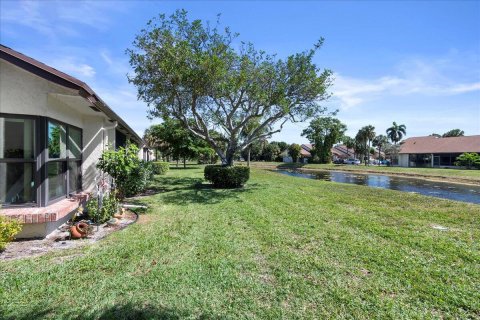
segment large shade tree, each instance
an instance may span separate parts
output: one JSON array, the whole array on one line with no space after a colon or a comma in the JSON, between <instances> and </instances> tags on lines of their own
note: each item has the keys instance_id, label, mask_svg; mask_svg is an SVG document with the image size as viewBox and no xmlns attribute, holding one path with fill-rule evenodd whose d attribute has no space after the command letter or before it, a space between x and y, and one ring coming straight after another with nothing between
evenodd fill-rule
<instances>
[{"instance_id":1,"label":"large shade tree","mask_svg":"<svg viewBox=\"0 0 480 320\"><path fill-rule=\"evenodd\" d=\"M339 120L339 119L331 117L320 117L311 121L309 127L303 130L302 135L306 137L314 146L313 153L318 159L320 163L331 163L331 149L335 143L339 143L348 127Z\"/></svg>"},{"instance_id":2,"label":"large shade tree","mask_svg":"<svg viewBox=\"0 0 480 320\"><path fill-rule=\"evenodd\" d=\"M295 143L292 143L288 148L288 153L291 157L293 162L296 163L301 155L301 151L302 149L300 145Z\"/></svg>"},{"instance_id":3,"label":"large shade tree","mask_svg":"<svg viewBox=\"0 0 480 320\"><path fill-rule=\"evenodd\" d=\"M146 28L137 35L132 48L127 50L134 73L128 79L138 88L138 97L149 105L149 117L176 118L193 134L205 140L217 153L224 164L232 165L235 154L244 149L257 140L270 137L274 133L280 131L287 121L304 121L326 111L319 103L329 97L327 89L331 83L331 71L319 69L313 62L314 55L322 44L323 38L310 50L294 54L282 59L255 49L252 44L244 43L236 49L233 44L237 36L227 28L220 30L218 21L215 27L198 20L189 21L186 11L181 10L169 17L162 15L148 23ZM226 145L224 149L210 134L212 129L219 131L225 137ZM252 120L258 121L258 127L247 134L244 132Z\"/></svg>"}]
</instances>

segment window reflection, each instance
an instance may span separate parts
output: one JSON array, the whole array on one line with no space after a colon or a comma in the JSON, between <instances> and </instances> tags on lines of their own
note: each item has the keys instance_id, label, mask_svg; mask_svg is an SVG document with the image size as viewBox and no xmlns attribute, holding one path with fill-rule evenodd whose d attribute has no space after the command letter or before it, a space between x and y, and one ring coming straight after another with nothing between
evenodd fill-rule
<instances>
[{"instance_id":1,"label":"window reflection","mask_svg":"<svg viewBox=\"0 0 480 320\"><path fill-rule=\"evenodd\" d=\"M61 159L66 158L66 131L65 126L59 124L54 122L48 121L48 157L51 159Z\"/></svg>"},{"instance_id":2,"label":"window reflection","mask_svg":"<svg viewBox=\"0 0 480 320\"><path fill-rule=\"evenodd\" d=\"M79 159L81 158L82 146L82 138L81 131L72 127L69 127L69 157Z\"/></svg>"}]
</instances>

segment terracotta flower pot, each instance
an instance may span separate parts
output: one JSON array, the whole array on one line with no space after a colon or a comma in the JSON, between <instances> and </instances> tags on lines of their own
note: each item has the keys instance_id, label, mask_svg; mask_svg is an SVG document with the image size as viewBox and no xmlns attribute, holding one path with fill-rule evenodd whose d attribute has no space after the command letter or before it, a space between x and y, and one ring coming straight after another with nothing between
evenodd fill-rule
<instances>
[{"instance_id":1,"label":"terracotta flower pot","mask_svg":"<svg viewBox=\"0 0 480 320\"><path fill-rule=\"evenodd\" d=\"M76 225L76 227L79 233L80 233L84 236L86 236L88 232L89 225L87 223L83 222L78 222Z\"/></svg>"},{"instance_id":2,"label":"terracotta flower pot","mask_svg":"<svg viewBox=\"0 0 480 320\"><path fill-rule=\"evenodd\" d=\"M82 234L77 230L76 226L71 226L70 229L70 234L72 239L77 239L82 238Z\"/></svg>"},{"instance_id":3,"label":"terracotta flower pot","mask_svg":"<svg viewBox=\"0 0 480 320\"><path fill-rule=\"evenodd\" d=\"M88 224L83 222L80 222L70 227L70 230L71 238L76 239L83 238L87 236L88 226Z\"/></svg>"}]
</instances>

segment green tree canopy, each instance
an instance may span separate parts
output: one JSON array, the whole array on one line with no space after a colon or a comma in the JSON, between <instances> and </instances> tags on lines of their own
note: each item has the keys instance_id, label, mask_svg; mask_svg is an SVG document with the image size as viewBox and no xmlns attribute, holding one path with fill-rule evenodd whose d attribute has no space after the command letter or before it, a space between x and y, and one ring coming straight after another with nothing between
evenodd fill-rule
<instances>
[{"instance_id":1,"label":"green tree canopy","mask_svg":"<svg viewBox=\"0 0 480 320\"><path fill-rule=\"evenodd\" d=\"M375 129L372 125L369 125L362 127L358 132L355 138L356 144L356 152L364 155L365 165L367 165L367 161L369 158L369 153L371 145L372 140L375 138Z\"/></svg>"},{"instance_id":2,"label":"green tree canopy","mask_svg":"<svg viewBox=\"0 0 480 320\"><path fill-rule=\"evenodd\" d=\"M464 131L459 129L453 129L443 134L442 137L455 137L464 136Z\"/></svg>"},{"instance_id":3,"label":"green tree canopy","mask_svg":"<svg viewBox=\"0 0 480 320\"><path fill-rule=\"evenodd\" d=\"M281 150L278 144L272 142L270 143L265 145L262 155L263 160L268 161L276 161L282 151Z\"/></svg>"},{"instance_id":4,"label":"green tree canopy","mask_svg":"<svg viewBox=\"0 0 480 320\"><path fill-rule=\"evenodd\" d=\"M218 21L216 26L210 26L199 20L189 21L186 11L178 11L170 17L162 15L148 23L146 28L138 34L132 48L127 50L134 73L128 80L137 87L139 98L149 104L149 117L172 117L180 121L185 128L208 143L214 149L225 164L232 166L234 155L255 141L269 137L274 133L280 131L287 121L304 121L326 111L319 103L329 97L327 90L331 83L331 71L319 69L313 62L314 55L324 42L322 38L312 49L280 59L257 50L249 43L244 43L237 49L232 45L237 36L227 28L220 30ZM226 138L226 146L221 145L209 134L213 128L218 131ZM252 118L258 120L258 127L247 135L243 134Z\"/></svg>"},{"instance_id":5,"label":"green tree canopy","mask_svg":"<svg viewBox=\"0 0 480 320\"><path fill-rule=\"evenodd\" d=\"M398 153L399 149L397 147L397 143L401 141L402 139L406 134L406 126L403 124L399 125L395 122L394 121L391 127L390 127L386 130L387 136L394 145L391 149L394 151L395 156L394 161L394 165L398 160Z\"/></svg>"},{"instance_id":6,"label":"green tree canopy","mask_svg":"<svg viewBox=\"0 0 480 320\"><path fill-rule=\"evenodd\" d=\"M346 146L347 150L347 155L349 155L349 149L355 149L355 139L349 136L345 136L345 134L342 138L342 143Z\"/></svg>"},{"instance_id":7,"label":"green tree canopy","mask_svg":"<svg viewBox=\"0 0 480 320\"><path fill-rule=\"evenodd\" d=\"M386 130L387 136L395 145L406 135L406 126L403 124L399 125L395 122L394 121L391 127L390 127Z\"/></svg>"},{"instance_id":8,"label":"green tree canopy","mask_svg":"<svg viewBox=\"0 0 480 320\"><path fill-rule=\"evenodd\" d=\"M468 169L471 169L472 167L476 167L480 170L480 155L477 153L472 152L474 153L464 153L459 156L456 160L455 165L460 166L464 166Z\"/></svg>"},{"instance_id":9,"label":"green tree canopy","mask_svg":"<svg viewBox=\"0 0 480 320\"><path fill-rule=\"evenodd\" d=\"M385 149L388 145L388 138L384 135L378 135L373 139L372 144L374 147L378 148L379 156L379 158L383 157L381 155L382 150L385 151Z\"/></svg>"},{"instance_id":10,"label":"green tree canopy","mask_svg":"<svg viewBox=\"0 0 480 320\"><path fill-rule=\"evenodd\" d=\"M313 153L318 159L320 163L331 163L331 149L335 143L337 143L341 141L344 134L347 129L346 125L342 123L338 119L331 117L320 117L311 121L309 127L302 131L302 136L305 136L314 146Z\"/></svg>"},{"instance_id":11,"label":"green tree canopy","mask_svg":"<svg viewBox=\"0 0 480 320\"><path fill-rule=\"evenodd\" d=\"M281 152L285 151L286 149L287 151L288 145L289 147L288 143L281 141L273 141L270 143L275 144L277 144Z\"/></svg>"},{"instance_id":12,"label":"green tree canopy","mask_svg":"<svg viewBox=\"0 0 480 320\"><path fill-rule=\"evenodd\" d=\"M301 146L298 144L292 143L288 148L288 152L289 154L292 158L293 162L297 162L297 161L301 154Z\"/></svg>"},{"instance_id":13,"label":"green tree canopy","mask_svg":"<svg viewBox=\"0 0 480 320\"><path fill-rule=\"evenodd\" d=\"M161 151L163 155L170 156L176 160L183 159L184 167L186 166L186 160L197 157L202 158L202 161L211 162L207 160L211 159L213 150L202 140L188 131L183 126L178 120L166 119L162 124L154 125L147 129L144 135L144 139L155 146Z\"/></svg>"}]
</instances>

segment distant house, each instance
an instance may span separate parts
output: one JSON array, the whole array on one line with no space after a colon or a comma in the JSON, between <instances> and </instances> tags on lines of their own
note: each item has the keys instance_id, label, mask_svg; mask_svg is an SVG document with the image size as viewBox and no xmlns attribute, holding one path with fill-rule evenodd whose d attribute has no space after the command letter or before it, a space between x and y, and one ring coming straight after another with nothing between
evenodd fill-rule
<instances>
[{"instance_id":1,"label":"distant house","mask_svg":"<svg viewBox=\"0 0 480 320\"><path fill-rule=\"evenodd\" d=\"M354 158L354 149L349 149L343 145L338 145L331 148L332 155L332 159L333 161L341 159ZM297 162L305 163L309 163L308 162L312 157L311 151L315 144L301 144L301 154ZM288 155L288 149L281 153L283 160L283 162L289 163L293 162L292 158Z\"/></svg>"},{"instance_id":2,"label":"distant house","mask_svg":"<svg viewBox=\"0 0 480 320\"><path fill-rule=\"evenodd\" d=\"M309 160L312 156L310 152L312 148L312 144L301 144L300 156L297 160L297 162L304 163L308 163L308 158ZM289 155L288 148L281 153L281 156L283 160L283 162L288 163L292 163L293 161L292 157Z\"/></svg>"},{"instance_id":3,"label":"distant house","mask_svg":"<svg viewBox=\"0 0 480 320\"><path fill-rule=\"evenodd\" d=\"M331 148L332 155L332 159L333 161L340 160L344 160L350 158L354 158L355 156L355 151L352 149L347 148L345 145L337 145Z\"/></svg>"},{"instance_id":4,"label":"distant house","mask_svg":"<svg viewBox=\"0 0 480 320\"><path fill-rule=\"evenodd\" d=\"M417 137L408 138L401 144L399 154L399 166L406 167L451 167L455 165L456 158L463 153L468 152L473 152L480 153L480 135L474 135L476 136L453 137L440 138L435 136Z\"/></svg>"},{"instance_id":5,"label":"distant house","mask_svg":"<svg viewBox=\"0 0 480 320\"><path fill-rule=\"evenodd\" d=\"M18 237L44 237L69 218L88 192L95 191L96 184L101 174L96 167L97 161L104 150L125 145L128 139L140 147L140 157L149 156L148 149L143 148L143 141L125 121L121 118L84 82L7 47L0 45L0 206L0 214L18 219L24 224L22 232Z\"/></svg>"}]
</instances>

